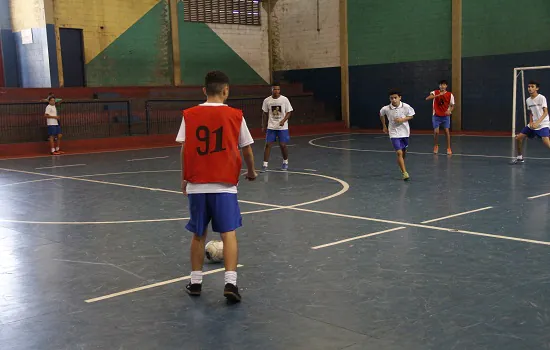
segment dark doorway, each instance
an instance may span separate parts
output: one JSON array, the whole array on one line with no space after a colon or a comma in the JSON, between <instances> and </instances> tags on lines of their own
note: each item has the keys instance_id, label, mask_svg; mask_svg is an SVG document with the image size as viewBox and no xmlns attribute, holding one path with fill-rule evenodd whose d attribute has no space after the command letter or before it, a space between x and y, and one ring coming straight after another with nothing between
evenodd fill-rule
<instances>
[{"instance_id":1,"label":"dark doorway","mask_svg":"<svg viewBox=\"0 0 550 350\"><path fill-rule=\"evenodd\" d=\"M62 61L63 67L64 87L82 87L86 85L84 63L84 56L83 33L82 29L60 28L60 41Z\"/></svg>"}]
</instances>

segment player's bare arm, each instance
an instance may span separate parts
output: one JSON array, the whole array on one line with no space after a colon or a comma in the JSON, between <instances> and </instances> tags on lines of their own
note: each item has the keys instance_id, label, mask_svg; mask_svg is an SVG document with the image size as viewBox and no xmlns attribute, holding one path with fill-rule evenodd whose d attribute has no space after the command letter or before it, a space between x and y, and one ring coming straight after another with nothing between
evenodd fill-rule
<instances>
[{"instance_id":1,"label":"player's bare arm","mask_svg":"<svg viewBox=\"0 0 550 350\"><path fill-rule=\"evenodd\" d=\"M249 145L242 148L243 157L245 162L246 163L248 172L245 176L247 180L252 181L256 180L257 174L254 167L254 158L252 149L253 148Z\"/></svg>"},{"instance_id":2,"label":"player's bare arm","mask_svg":"<svg viewBox=\"0 0 550 350\"><path fill-rule=\"evenodd\" d=\"M386 119L384 115L380 115L380 119L383 127L383 132L387 134L388 132L387 126L386 123Z\"/></svg>"},{"instance_id":3,"label":"player's bare arm","mask_svg":"<svg viewBox=\"0 0 550 350\"><path fill-rule=\"evenodd\" d=\"M281 126L285 126L283 125L290 119L291 115L292 112L287 112L284 119L282 120L281 121L279 125Z\"/></svg>"},{"instance_id":4,"label":"player's bare arm","mask_svg":"<svg viewBox=\"0 0 550 350\"><path fill-rule=\"evenodd\" d=\"M185 142L182 142L181 153L181 174L182 178L181 183L181 189L183 194L186 195L187 195L186 189L187 185L187 181L184 178L184 158Z\"/></svg>"},{"instance_id":5,"label":"player's bare arm","mask_svg":"<svg viewBox=\"0 0 550 350\"><path fill-rule=\"evenodd\" d=\"M268 121L268 113L264 112L262 112L262 131L265 131L266 130L266 126Z\"/></svg>"}]
</instances>

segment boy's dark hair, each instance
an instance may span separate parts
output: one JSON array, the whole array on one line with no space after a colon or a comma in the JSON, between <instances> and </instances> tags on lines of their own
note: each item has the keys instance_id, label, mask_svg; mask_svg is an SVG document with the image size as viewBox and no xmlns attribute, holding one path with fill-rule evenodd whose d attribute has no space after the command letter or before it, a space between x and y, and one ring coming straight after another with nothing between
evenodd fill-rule
<instances>
[{"instance_id":1,"label":"boy's dark hair","mask_svg":"<svg viewBox=\"0 0 550 350\"><path fill-rule=\"evenodd\" d=\"M439 82L439 86L440 85L444 84L448 86L449 85L447 81L446 80L442 80Z\"/></svg>"},{"instance_id":2,"label":"boy's dark hair","mask_svg":"<svg viewBox=\"0 0 550 350\"><path fill-rule=\"evenodd\" d=\"M388 96L394 95L398 95L400 97L402 96L401 91L397 89L391 89L390 91L389 89Z\"/></svg>"},{"instance_id":3,"label":"boy's dark hair","mask_svg":"<svg viewBox=\"0 0 550 350\"><path fill-rule=\"evenodd\" d=\"M225 86L229 84L229 80L228 76L224 73L220 71L210 71L205 77L205 84L204 86L206 90L207 95L216 95L220 94Z\"/></svg>"},{"instance_id":4,"label":"boy's dark hair","mask_svg":"<svg viewBox=\"0 0 550 350\"><path fill-rule=\"evenodd\" d=\"M280 87L280 83L278 81L274 81L271 85L273 87Z\"/></svg>"},{"instance_id":5,"label":"boy's dark hair","mask_svg":"<svg viewBox=\"0 0 550 350\"><path fill-rule=\"evenodd\" d=\"M49 96L48 101L48 102L52 100L53 98L55 100L56 99L55 96Z\"/></svg>"},{"instance_id":6,"label":"boy's dark hair","mask_svg":"<svg viewBox=\"0 0 550 350\"><path fill-rule=\"evenodd\" d=\"M540 88L540 86L539 82L532 80L527 84L530 85L534 85L538 88Z\"/></svg>"}]
</instances>

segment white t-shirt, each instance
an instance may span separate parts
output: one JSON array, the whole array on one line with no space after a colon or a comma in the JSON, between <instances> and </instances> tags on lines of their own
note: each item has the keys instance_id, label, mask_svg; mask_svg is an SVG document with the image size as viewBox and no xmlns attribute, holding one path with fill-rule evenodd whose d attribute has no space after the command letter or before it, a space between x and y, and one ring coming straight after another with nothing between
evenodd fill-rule
<instances>
[{"instance_id":1,"label":"white t-shirt","mask_svg":"<svg viewBox=\"0 0 550 350\"><path fill-rule=\"evenodd\" d=\"M399 107L395 107L391 104L383 107L380 112L380 116L384 116L388 118L389 124L388 123L389 134L390 138L402 138L410 136L410 129L408 121L401 123L395 123L395 118L401 118L405 117L414 116L415 112L413 108L409 105L405 103L400 103Z\"/></svg>"},{"instance_id":2,"label":"white t-shirt","mask_svg":"<svg viewBox=\"0 0 550 350\"><path fill-rule=\"evenodd\" d=\"M52 116L57 116L57 110L55 105L50 105L48 104L47 108L46 106L45 114ZM48 126L52 126L59 125L58 120L53 118L47 118L47 124Z\"/></svg>"},{"instance_id":3,"label":"white t-shirt","mask_svg":"<svg viewBox=\"0 0 550 350\"><path fill-rule=\"evenodd\" d=\"M271 130L288 130L288 121L283 125L285 126L280 126L280 122L284 119L287 113L294 111L287 97L281 95L275 100L271 95L264 100L262 108L263 112L268 113L268 124L267 128Z\"/></svg>"},{"instance_id":4,"label":"white t-shirt","mask_svg":"<svg viewBox=\"0 0 550 350\"><path fill-rule=\"evenodd\" d=\"M534 99L530 97L526 100L527 106L533 116L533 121L535 122L539 120L542 116L544 112L543 108L548 108L547 103L545 96L538 94ZM548 114L536 130L541 130L539 129L550 127L550 120Z\"/></svg>"},{"instance_id":5,"label":"white t-shirt","mask_svg":"<svg viewBox=\"0 0 550 350\"><path fill-rule=\"evenodd\" d=\"M187 188L187 194L208 193L237 193L237 186L220 183L198 184L188 183ZM246 123L246 122L243 116L239 136L239 147L241 148L253 144L254 142ZM182 122L177 136L176 141L181 143L185 142L186 129L185 128L185 119L182 117ZM226 106L225 104L215 103L204 103L199 106L207 106L211 107L220 106Z\"/></svg>"}]
</instances>

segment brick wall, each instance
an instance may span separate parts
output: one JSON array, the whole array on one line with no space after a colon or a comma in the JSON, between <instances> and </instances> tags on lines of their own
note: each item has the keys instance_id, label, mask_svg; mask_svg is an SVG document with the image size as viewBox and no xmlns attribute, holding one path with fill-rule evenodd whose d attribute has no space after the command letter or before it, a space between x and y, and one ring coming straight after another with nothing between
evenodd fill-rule
<instances>
[{"instance_id":1,"label":"brick wall","mask_svg":"<svg viewBox=\"0 0 550 350\"><path fill-rule=\"evenodd\" d=\"M335 0L319 0L319 9L317 9L317 0L277 0L272 11L273 51L273 70L291 70L330 67L336 67L340 65L339 42L339 2Z\"/></svg>"}]
</instances>

